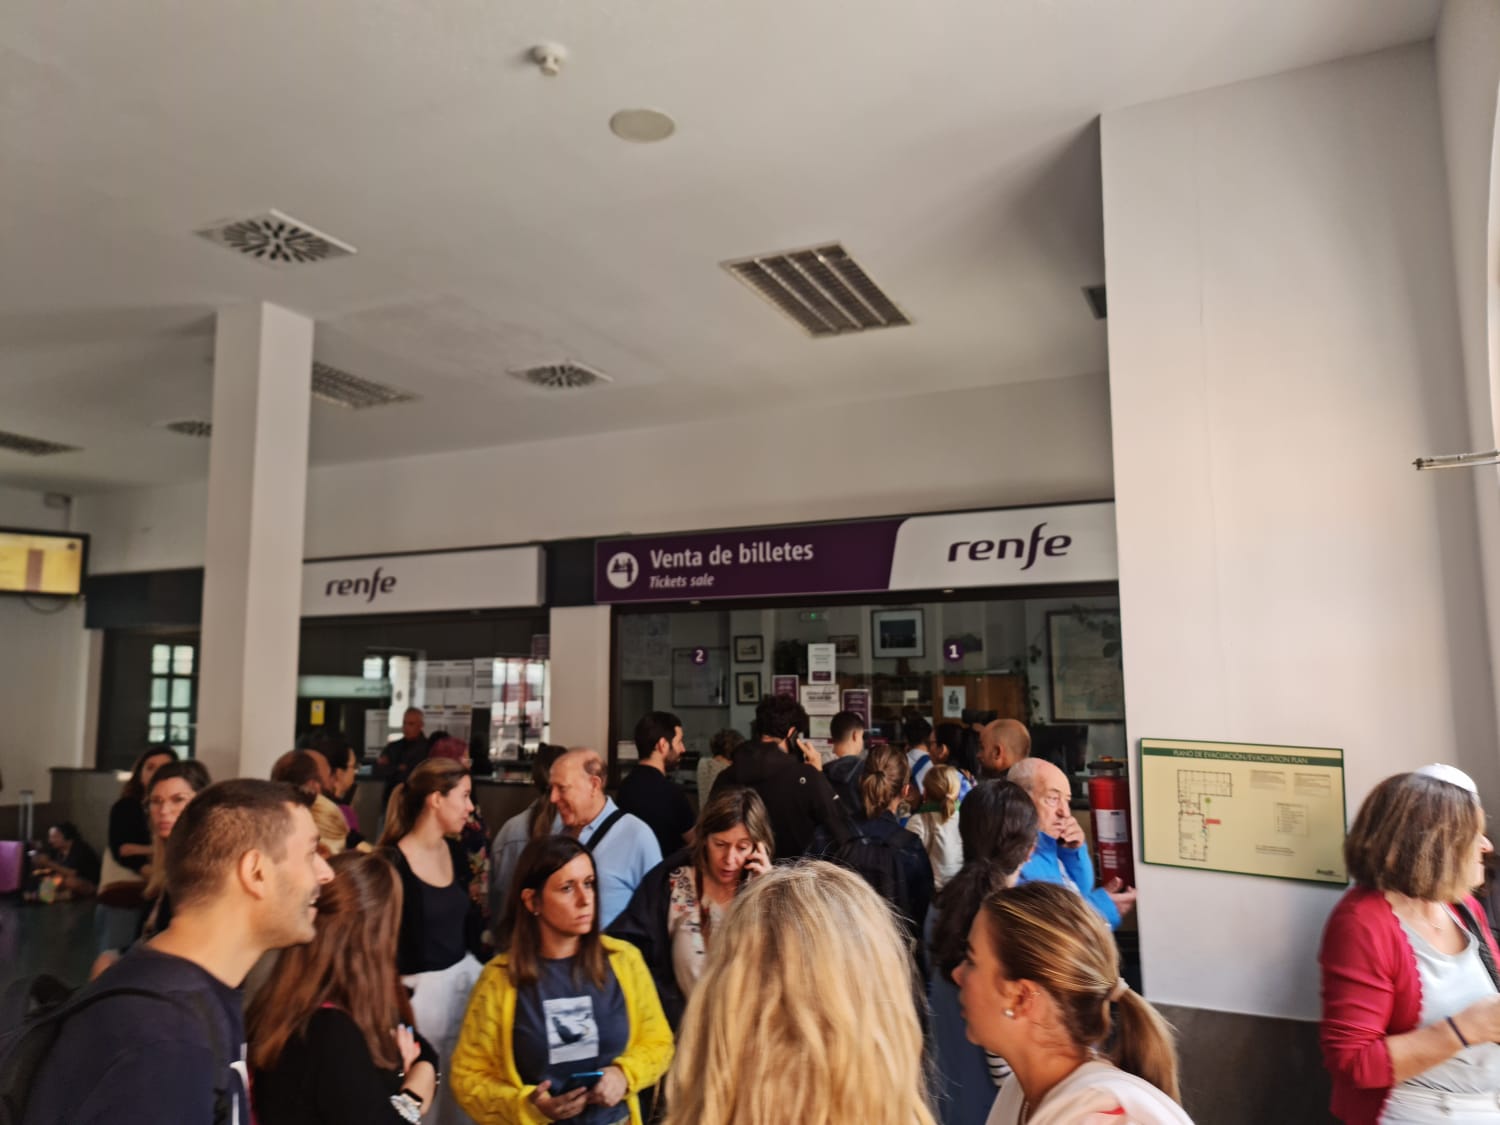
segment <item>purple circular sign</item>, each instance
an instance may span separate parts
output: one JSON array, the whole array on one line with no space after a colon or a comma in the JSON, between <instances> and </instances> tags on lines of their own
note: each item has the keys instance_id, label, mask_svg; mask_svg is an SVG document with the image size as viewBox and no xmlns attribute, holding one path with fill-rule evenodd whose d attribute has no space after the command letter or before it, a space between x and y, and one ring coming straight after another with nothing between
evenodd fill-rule
<instances>
[{"instance_id":1,"label":"purple circular sign","mask_svg":"<svg viewBox=\"0 0 1500 1125\"><path fill-rule=\"evenodd\" d=\"M708 661L708 649L699 647L692 650L692 663L699 666L706 665Z\"/></svg>"},{"instance_id":2,"label":"purple circular sign","mask_svg":"<svg viewBox=\"0 0 1500 1125\"><path fill-rule=\"evenodd\" d=\"M962 644L955 640L950 640L945 642L944 647L944 657L946 662L953 663L961 663L964 657L964 650Z\"/></svg>"}]
</instances>

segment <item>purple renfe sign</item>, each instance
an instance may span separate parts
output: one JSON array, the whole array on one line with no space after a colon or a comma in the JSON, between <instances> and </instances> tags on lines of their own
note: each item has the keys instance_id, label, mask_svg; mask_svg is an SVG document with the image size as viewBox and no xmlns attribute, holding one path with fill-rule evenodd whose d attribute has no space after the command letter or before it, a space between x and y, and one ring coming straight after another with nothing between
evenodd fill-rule
<instances>
[{"instance_id":1,"label":"purple renfe sign","mask_svg":"<svg viewBox=\"0 0 1500 1125\"><path fill-rule=\"evenodd\" d=\"M901 519L718 533L705 533L602 542L597 546L596 597L597 602L659 601L878 591L888 587L895 543Z\"/></svg>"},{"instance_id":2,"label":"purple renfe sign","mask_svg":"<svg viewBox=\"0 0 1500 1125\"><path fill-rule=\"evenodd\" d=\"M596 544L596 603L659 602L1103 581L1118 579L1113 502L1080 504L605 540Z\"/></svg>"}]
</instances>

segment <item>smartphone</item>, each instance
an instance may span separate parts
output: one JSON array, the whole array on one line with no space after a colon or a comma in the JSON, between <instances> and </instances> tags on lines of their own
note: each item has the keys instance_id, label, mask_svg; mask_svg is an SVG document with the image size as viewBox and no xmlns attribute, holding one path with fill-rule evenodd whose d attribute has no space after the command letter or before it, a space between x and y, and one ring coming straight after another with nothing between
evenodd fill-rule
<instances>
[{"instance_id":1,"label":"smartphone","mask_svg":"<svg viewBox=\"0 0 1500 1125\"><path fill-rule=\"evenodd\" d=\"M787 737L787 748L789 753L794 756L800 757L802 753L799 740L799 733L794 727L789 733Z\"/></svg>"},{"instance_id":2,"label":"smartphone","mask_svg":"<svg viewBox=\"0 0 1500 1125\"><path fill-rule=\"evenodd\" d=\"M603 1071L587 1071L570 1074L560 1089L552 1096L561 1096L580 1089L589 1089L596 1085L603 1077Z\"/></svg>"}]
</instances>

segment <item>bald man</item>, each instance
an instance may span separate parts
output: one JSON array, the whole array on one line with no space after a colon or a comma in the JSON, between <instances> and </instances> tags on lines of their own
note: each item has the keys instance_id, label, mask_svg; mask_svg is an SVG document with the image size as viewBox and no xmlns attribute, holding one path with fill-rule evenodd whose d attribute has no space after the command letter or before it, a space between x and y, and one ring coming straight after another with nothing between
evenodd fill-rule
<instances>
[{"instance_id":1,"label":"bald man","mask_svg":"<svg viewBox=\"0 0 1500 1125\"><path fill-rule=\"evenodd\" d=\"M1031 747L1031 737L1025 724L1013 719L998 719L981 728L978 760L982 777L988 779L1006 779L1008 770L1029 756Z\"/></svg>"},{"instance_id":2,"label":"bald man","mask_svg":"<svg viewBox=\"0 0 1500 1125\"><path fill-rule=\"evenodd\" d=\"M572 836L592 853L597 874L600 929L604 929L624 910L646 873L663 859L655 833L642 820L621 810L604 792L605 765L599 754L592 749L580 748L567 751L553 765L549 774L549 797L557 812L552 832Z\"/></svg>"},{"instance_id":3,"label":"bald man","mask_svg":"<svg viewBox=\"0 0 1500 1125\"><path fill-rule=\"evenodd\" d=\"M1037 809L1039 829L1034 854L1020 870L1020 882L1045 882L1069 886L1076 890L1100 913L1113 929L1135 904L1137 893L1134 889L1124 889L1118 877L1103 887L1096 887L1094 869L1081 828L1070 809L1071 787L1067 776L1056 765L1041 759L1025 758L1011 768L1007 779L1027 791Z\"/></svg>"}]
</instances>

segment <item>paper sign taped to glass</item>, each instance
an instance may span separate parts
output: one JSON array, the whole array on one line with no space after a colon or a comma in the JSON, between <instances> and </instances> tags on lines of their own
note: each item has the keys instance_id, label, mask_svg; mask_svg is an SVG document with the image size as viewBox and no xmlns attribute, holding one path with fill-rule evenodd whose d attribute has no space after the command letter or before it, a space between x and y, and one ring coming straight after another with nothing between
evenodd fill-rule
<instances>
[{"instance_id":1,"label":"paper sign taped to glass","mask_svg":"<svg viewBox=\"0 0 1500 1125\"><path fill-rule=\"evenodd\" d=\"M1346 824L1343 753L1340 749L1228 743L1142 738L1140 762L1142 857L1146 863L1341 885L1348 881L1343 855Z\"/></svg>"}]
</instances>

